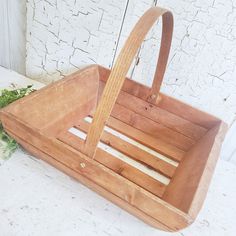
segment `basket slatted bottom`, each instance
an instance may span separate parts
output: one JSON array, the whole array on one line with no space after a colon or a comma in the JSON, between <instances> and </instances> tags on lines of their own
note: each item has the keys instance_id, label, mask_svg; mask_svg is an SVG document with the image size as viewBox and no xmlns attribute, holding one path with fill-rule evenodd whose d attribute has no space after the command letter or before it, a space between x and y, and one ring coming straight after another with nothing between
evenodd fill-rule
<instances>
[{"instance_id":1,"label":"basket slatted bottom","mask_svg":"<svg viewBox=\"0 0 236 236\"><path fill-rule=\"evenodd\" d=\"M105 166L122 176L157 196L162 197L166 188L175 172L176 168L181 160L183 153L172 156L165 153L165 147L169 145L155 138L151 135L136 128L114 117L111 116L104 131L97 149L94 159L95 160ZM59 134L57 138L61 141L69 145L78 150L79 150L86 137L92 118L93 117L89 116L84 119L79 121L72 127L68 130Z\"/></svg>"}]
</instances>

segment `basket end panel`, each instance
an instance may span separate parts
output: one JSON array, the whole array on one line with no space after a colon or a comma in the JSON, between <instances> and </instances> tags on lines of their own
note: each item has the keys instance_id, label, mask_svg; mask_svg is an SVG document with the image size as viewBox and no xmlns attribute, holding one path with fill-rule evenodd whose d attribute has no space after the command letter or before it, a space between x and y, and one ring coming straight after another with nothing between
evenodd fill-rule
<instances>
[{"instance_id":1,"label":"basket end panel","mask_svg":"<svg viewBox=\"0 0 236 236\"><path fill-rule=\"evenodd\" d=\"M183 102L175 98L169 96L165 94L161 93L160 96L157 106L176 115L193 123L208 130L216 126L220 121L221 120L212 115L200 110L193 107L189 104Z\"/></svg>"},{"instance_id":2,"label":"basket end panel","mask_svg":"<svg viewBox=\"0 0 236 236\"><path fill-rule=\"evenodd\" d=\"M95 108L97 101L97 97L99 85L99 76L97 66L90 66L68 76L61 80L51 84L35 92L28 96L13 103L5 109L6 112L11 114L25 123L39 130L44 130L54 124L60 124L65 126L64 122L67 123L73 123L73 118L80 114L86 113L85 116L91 112L91 110Z\"/></svg>"},{"instance_id":3,"label":"basket end panel","mask_svg":"<svg viewBox=\"0 0 236 236\"><path fill-rule=\"evenodd\" d=\"M228 125L222 121L211 130L217 130L217 134L215 135L214 142L211 149L205 166L202 174L199 181L198 188L197 188L190 206L188 214L193 218L196 218L203 205L205 199L207 195L208 189L210 185L219 156L220 158L220 153L223 142L228 129Z\"/></svg>"},{"instance_id":4,"label":"basket end panel","mask_svg":"<svg viewBox=\"0 0 236 236\"><path fill-rule=\"evenodd\" d=\"M185 155L183 159L177 168L175 174L167 188L163 196L163 199L189 215L194 219L195 219L202 206L207 193L210 182L218 159L221 146L224 136L226 132L226 127L223 122L219 122L216 126L211 129L189 150Z\"/></svg>"}]
</instances>

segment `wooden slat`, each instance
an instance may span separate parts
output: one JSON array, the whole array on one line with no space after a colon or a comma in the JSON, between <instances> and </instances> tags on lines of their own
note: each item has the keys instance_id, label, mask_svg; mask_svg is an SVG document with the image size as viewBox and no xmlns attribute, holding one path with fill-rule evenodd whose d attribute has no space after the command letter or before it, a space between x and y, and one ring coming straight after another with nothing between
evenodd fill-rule
<instances>
[{"instance_id":1,"label":"wooden slat","mask_svg":"<svg viewBox=\"0 0 236 236\"><path fill-rule=\"evenodd\" d=\"M192 139L196 141L200 139L207 131L207 129L199 125L193 123L164 109L161 108L156 105L146 101L134 95L129 93L122 90L119 95L116 101L115 105L117 104L121 105L134 112L145 117L150 119L167 127ZM100 77L99 89L98 100L99 102L103 90L105 86L105 81Z\"/></svg>"},{"instance_id":2,"label":"wooden slat","mask_svg":"<svg viewBox=\"0 0 236 236\"><path fill-rule=\"evenodd\" d=\"M188 137L196 141L200 139L207 131L207 129L199 125L197 125L187 120L168 111L161 108L156 105L146 101L125 91L121 91L116 101L116 103L125 107L132 111L152 120L159 123ZM102 79L99 84L99 91L98 100L99 100L105 85L105 83Z\"/></svg>"},{"instance_id":3,"label":"wooden slat","mask_svg":"<svg viewBox=\"0 0 236 236\"><path fill-rule=\"evenodd\" d=\"M155 170L166 176L171 178L173 175L175 171L176 167L141 149L136 146L129 143L112 134L105 131L103 133L100 141L108 145L121 152L151 169ZM81 130L86 133L87 133L89 127L89 123L85 122L86 121L80 120L75 127Z\"/></svg>"},{"instance_id":4,"label":"wooden slat","mask_svg":"<svg viewBox=\"0 0 236 236\"><path fill-rule=\"evenodd\" d=\"M166 127L159 123L157 123L128 109L123 106L116 104L113 109L111 115L111 116L120 120L125 123L150 135L174 146L185 151L188 151L195 142L193 139L189 138L184 135L177 132ZM134 106L136 105L135 103Z\"/></svg>"},{"instance_id":5,"label":"wooden slat","mask_svg":"<svg viewBox=\"0 0 236 236\"><path fill-rule=\"evenodd\" d=\"M99 148L97 148L97 150L95 154L94 159L105 166L114 171L118 174L128 179L134 183L138 185L152 193L160 197L162 196L165 190L166 186L157 180L147 175L141 171L117 158L105 151ZM81 150L80 149L79 147L83 144L84 140L71 133L67 131L62 133L58 136L59 140L71 146L77 150Z\"/></svg>"},{"instance_id":6,"label":"wooden slat","mask_svg":"<svg viewBox=\"0 0 236 236\"><path fill-rule=\"evenodd\" d=\"M176 99L166 95L162 93L160 93L160 97L161 99L157 101L157 103L153 104L160 108L174 114L195 124L205 128L210 129L216 125L220 120L217 118L211 115L192 107L189 105ZM143 100L147 100L149 95L150 95L150 88L142 84L136 82L128 78L127 77L122 87L122 91L124 91L137 97L142 99ZM100 80L106 82L109 76L111 71L108 69L101 66L97 67L99 68Z\"/></svg>"},{"instance_id":7,"label":"wooden slat","mask_svg":"<svg viewBox=\"0 0 236 236\"><path fill-rule=\"evenodd\" d=\"M189 120L190 121L207 129L211 129L212 128L219 123L220 120L214 116L202 111L195 108L187 104L176 99L163 94L161 96L162 98L158 104L159 107L168 111L174 113L179 116Z\"/></svg>"},{"instance_id":8,"label":"wooden slat","mask_svg":"<svg viewBox=\"0 0 236 236\"><path fill-rule=\"evenodd\" d=\"M117 99L116 103L117 103L143 116L161 124L186 136L192 139L197 140L203 136L206 132L207 130L204 128L191 122L176 115L158 107L152 104L130 94L125 92L121 91L120 94Z\"/></svg>"},{"instance_id":9,"label":"wooden slat","mask_svg":"<svg viewBox=\"0 0 236 236\"><path fill-rule=\"evenodd\" d=\"M140 130L136 129L133 127L113 117L110 117L107 123L107 126L121 133L150 148L176 161L181 161L185 153L184 151L174 146L167 143L160 139L152 137L151 135L145 133Z\"/></svg>"},{"instance_id":10,"label":"wooden slat","mask_svg":"<svg viewBox=\"0 0 236 236\"><path fill-rule=\"evenodd\" d=\"M139 98L143 100L147 100L150 95L150 92L151 88L137 82L127 77L126 78L122 87L122 91L126 92ZM99 71L99 75L100 81L106 83L108 79L111 72L111 70L102 66L99 65L98 67Z\"/></svg>"}]
</instances>

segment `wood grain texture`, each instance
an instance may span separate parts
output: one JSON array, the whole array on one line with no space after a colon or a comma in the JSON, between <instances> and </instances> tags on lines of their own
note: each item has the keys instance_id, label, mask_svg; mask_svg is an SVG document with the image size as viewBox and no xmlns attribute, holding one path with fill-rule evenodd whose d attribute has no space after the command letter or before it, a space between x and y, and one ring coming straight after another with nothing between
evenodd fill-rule
<instances>
[{"instance_id":1,"label":"wood grain texture","mask_svg":"<svg viewBox=\"0 0 236 236\"><path fill-rule=\"evenodd\" d=\"M159 139L148 134L140 130L136 129L129 125L113 117L110 117L107 123L107 126L112 128L129 137L144 145L146 145L152 149L176 161L181 161L185 153L184 151Z\"/></svg>"},{"instance_id":2,"label":"wood grain texture","mask_svg":"<svg viewBox=\"0 0 236 236\"><path fill-rule=\"evenodd\" d=\"M160 86L161 85L166 66L171 42L173 26L173 17L171 13L166 10L161 8L156 8L151 8L143 15L135 26L125 44L118 57L109 77L108 81L104 89L102 97L95 112L93 122L88 132L84 152L88 155L92 157L95 153L97 144L101 136L104 126L106 122L109 117L118 95L124 82L125 78L136 53L141 44L149 30L160 16L162 16L163 22L163 42L160 51L160 55L157 66L158 71L155 76L151 92L148 98L154 101L157 99Z\"/></svg>"},{"instance_id":3,"label":"wood grain texture","mask_svg":"<svg viewBox=\"0 0 236 236\"><path fill-rule=\"evenodd\" d=\"M212 115L190 106L189 105L163 93L160 93L160 99L154 105L164 110L178 116L178 117L183 119L203 128L208 129L212 128L218 123L219 119ZM146 101L150 94L150 88L142 84L135 82L127 77L123 84L122 91L123 91L141 99ZM99 66L100 79L105 82L107 81L111 72L109 69Z\"/></svg>"},{"instance_id":4,"label":"wood grain texture","mask_svg":"<svg viewBox=\"0 0 236 236\"><path fill-rule=\"evenodd\" d=\"M183 160L178 167L174 177L168 187L163 198L170 203L195 217L199 211L201 207L209 186L210 180L212 176L219 154L220 148L226 132L227 128L226 123L220 123L210 130L207 133L194 147L187 152Z\"/></svg>"},{"instance_id":5,"label":"wood grain texture","mask_svg":"<svg viewBox=\"0 0 236 236\"><path fill-rule=\"evenodd\" d=\"M92 159L88 157L56 139L49 138L41 134L36 130L19 121L17 118L2 111L1 119L6 129L12 134L14 138L18 136L14 132L15 129L24 142L28 143L29 139L32 145L55 159L67 167L77 172L78 176L82 175L108 191L114 194L136 208L137 208L166 225L169 225L170 228L175 231L181 229L191 223L192 223L192 219L188 215L174 207L173 207L166 202L129 181L113 172L102 165L97 163ZM40 157L40 152L36 155Z\"/></svg>"},{"instance_id":6,"label":"wood grain texture","mask_svg":"<svg viewBox=\"0 0 236 236\"><path fill-rule=\"evenodd\" d=\"M163 125L184 135L192 139L197 140L203 136L206 132L206 129L191 122L178 116L159 107L153 104L149 104L149 103L137 97L133 96L128 93L121 91L119 96L118 97L116 102L121 105L138 114L148 118ZM133 104L137 104L134 107Z\"/></svg>"},{"instance_id":7,"label":"wood grain texture","mask_svg":"<svg viewBox=\"0 0 236 236\"><path fill-rule=\"evenodd\" d=\"M172 165L147 152L139 148L133 144L129 143L114 135L105 131L103 133L100 141L114 148L119 151L120 151L131 158L145 165L149 168L158 171L168 177L172 177L175 171L175 166ZM80 121L74 126L87 133L88 131L89 125L88 123L84 121Z\"/></svg>"},{"instance_id":8,"label":"wood grain texture","mask_svg":"<svg viewBox=\"0 0 236 236\"><path fill-rule=\"evenodd\" d=\"M118 159L112 155L105 151L99 148L98 148L96 153L93 159L112 170L116 173L125 178L142 187L148 191L160 197L163 195L166 186L162 183L155 179L147 175L141 171L130 165ZM64 143L69 145L79 151L80 151L80 148L83 144L83 140L80 138L68 132L64 132L59 135L58 139Z\"/></svg>"},{"instance_id":9,"label":"wood grain texture","mask_svg":"<svg viewBox=\"0 0 236 236\"><path fill-rule=\"evenodd\" d=\"M164 141L164 142L176 147L184 151L188 151L191 147L195 142L194 140L184 135L166 127L162 124L153 121L153 120L138 114L127 108L121 105L117 104L115 104L111 114L113 116L112 117L116 118L133 127L156 138Z\"/></svg>"},{"instance_id":10,"label":"wood grain texture","mask_svg":"<svg viewBox=\"0 0 236 236\"><path fill-rule=\"evenodd\" d=\"M68 76L67 80L62 80L55 82L39 91L37 91L25 97L19 101L17 106L14 105L14 103L9 105L6 110L10 109L13 115L21 117L21 119L35 127L40 127L40 130L45 129L46 131L49 126L58 122L62 119L65 119L66 114L69 118L71 123L72 117L81 112L82 107L85 107L89 103L91 103L93 108L96 104L98 89L99 78L97 72L97 66L89 66L89 67L74 73ZM32 107L29 111L28 107Z\"/></svg>"}]
</instances>

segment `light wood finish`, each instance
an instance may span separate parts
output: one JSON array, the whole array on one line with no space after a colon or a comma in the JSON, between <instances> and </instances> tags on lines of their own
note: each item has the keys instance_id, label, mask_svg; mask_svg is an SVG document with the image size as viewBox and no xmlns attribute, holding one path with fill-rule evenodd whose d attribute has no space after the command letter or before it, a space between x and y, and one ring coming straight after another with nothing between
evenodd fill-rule
<instances>
[{"instance_id":1,"label":"light wood finish","mask_svg":"<svg viewBox=\"0 0 236 236\"><path fill-rule=\"evenodd\" d=\"M190 106L182 102L181 103L176 99L173 98L166 95L161 95L162 99L159 101L158 106L162 109L164 109L177 115L189 120L193 123L197 125L199 125L207 129L213 128L217 124L219 120L215 117L212 115L206 113Z\"/></svg>"},{"instance_id":2,"label":"light wood finish","mask_svg":"<svg viewBox=\"0 0 236 236\"><path fill-rule=\"evenodd\" d=\"M154 227L157 227L162 230L167 231L172 231L172 229L168 227L152 217L151 217L138 209L138 208L134 207L128 203L124 200L111 193L111 192L106 190L87 178L86 178L82 175L78 174L78 172L70 168L63 164L59 161L52 157L53 156L48 155L20 138L9 131L7 131L11 136L15 138L16 141L20 144L33 155L36 157L40 156L40 160L41 159L52 165L63 172L79 181L83 184L99 194L105 198L109 199L110 201L137 217L141 219L141 220Z\"/></svg>"},{"instance_id":3,"label":"light wood finish","mask_svg":"<svg viewBox=\"0 0 236 236\"><path fill-rule=\"evenodd\" d=\"M152 120L155 122L162 124L162 125L188 137L194 140L198 140L205 134L207 130L204 128L194 124L189 121L182 118L157 106L153 104L151 104L137 97L131 95L131 94L121 91L120 95L118 97L116 102L119 104L136 113ZM132 105L135 104L135 106Z\"/></svg>"},{"instance_id":4,"label":"light wood finish","mask_svg":"<svg viewBox=\"0 0 236 236\"><path fill-rule=\"evenodd\" d=\"M67 80L60 80L40 90L33 93L29 96L23 98L17 102L18 105L11 104L4 110L11 110L11 113L19 117L26 122L32 126L42 129L46 129L53 124L60 121L65 119L65 116L71 117L77 111L81 111L83 106L85 109L88 103L93 103L93 107L96 107L97 92L98 94L99 79L96 67L90 66L78 72L76 72L68 76ZM50 107L46 106L49 101L52 105ZM30 109L27 107L31 107Z\"/></svg>"},{"instance_id":5,"label":"light wood finish","mask_svg":"<svg viewBox=\"0 0 236 236\"><path fill-rule=\"evenodd\" d=\"M214 170L217 159L219 156L220 146L222 142L227 128L225 124L222 122L207 132L207 134L192 148L187 152L183 160L180 164L176 172L174 177L168 187L163 198L170 203L195 217L200 209L208 189L210 180Z\"/></svg>"},{"instance_id":6,"label":"light wood finish","mask_svg":"<svg viewBox=\"0 0 236 236\"><path fill-rule=\"evenodd\" d=\"M166 66L171 42L173 26L173 17L171 13L165 9L153 7L148 10L140 19L137 23L132 31L119 55L113 68L110 75L106 85L104 89L102 97L95 112L93 122L88 132L87 138L85 144L84 153L91 157L94 155L98 143L102 134L104 126L107 121L109 117L118 95L120 91L128 71L137 51L149 30L160 16L162 16L163 26L163 30L160 53L160 56L158 60L157 69L159 71L156 71L150 96L151 100L155 100L158 96L160 85L162 81Z\"/></svg>"},{"instance_id":7,"label":"light wood finish","mask_svg":"<svg viewBox=\"0 0 236 236\"><path fill-rule=\"evenodd\" d=\"M166 186L160 182L149 176L144 174L143 172L124 162L116 158L107 152L99 148L98 148L96 153L94 157L94 161L95 160L112 170L118 174L133 182L140 186L143 186L143 188L156 195L160 197L163 195ZM83 144L83 140L76 136L68 132L66 132L59 135L58 139L64 143L68 144L74 148L79 151L78 147L82 145Z\"/></svg>"},{"instance_id":8,"label":"light wood finish","mask_svg":"<svg viewBox=\"0 0 236 236\"><path fill-rule=\"evenodd\" d=\"M152 120L158 123L162 124L167 128L169 128L194 140L195 141L199 140L207 131L207 128L205 128L200 125L194 123L173 113L159 107L159 104L155 104L145 101L149 99L147 99L137 96L139 95L132 92L126 92L126 85L128 81L130 84L135 86L139 83L135 83L127 78L117 99L113 109L119 104L136 113ZM108 78L108 73L100 73L100 76L106 76L104 77L99 77L103 79L103 81L100 81L99 87L98 100L99 101L102 95L103 90L106 82ZM99 67L99 71L107 72L107 69ZM140 84L145 90L150 89ZM164 95L159 95L159 97L166 96ZM186 107L185 103L181 105L185 105L185 109ZM137 106L133 106L134 103ZM218 122L215 120L215 124ZM213 125L209 126L213 128ZM112 117L112 112L111 115Z\"/></svg>"},{"instance_id":9,"label":"light wood finish","mask_svg":"<svg viewBox=\"0 0 236 236\"><path fill-rule=\"evenodd\" d=\"M163 93L159 93L159 98L155 104L151 103L157 107L158 107L165 112L171 113L183 119L183 121L188 121L197 126L201 128L209 129L213 127L218 123L219 119L207 113L192 107L187 104L169 96ZM133 81L128 78L127 77L122 87L122 91L126 92L145 101L149 97L151 89L144 85ZM99 72L100 78L105 84L108 79L111 72L109 69L99 66ZM185 123L188 125L188 122Z\"/></svg>"},{"instance_id":10,"label":"light wood finish","mask_svg":"<svg viewBox=\"0 0 236 236\"><path fill-rule=\"evenodd\" d=\"M89 157L60 141L56 139L53 139L43 135L32 127L30 127L23 123L15 117L10 114L3 112L1 117L2 121L5 125L6 130L10 132L14 138L19 136L14 133L18 133L24 143L31 143L31 145L41 150L46 154L52 157L67 167L75 171L80 175L82 175L113 194L127 202L134 207L140 210L146 214L161 222L164 226L168 225L168 227L174 230L179 230L188 225L192 220L188 215L167 203L158 197L152 194L121 176L95 161ZM40 157L39 153L36 155Z\"/></svg>"},{"instance_id":11,"label":"light wood finish","mask_svg":"<svg viewBox=\"0 0 236 236\"><path fill-rule=\"evenodd\" d=\"M99 193L118 205L150 224L161 229L171 231L177 231L186 227L194 221L204 201L219 153L220 148L227 128L224 123L215 117L198 110L164 94L158 93L165 69L169 49L170 37L172 33L172 15L165 10L158 8L150 8L135 28L112 71L97 65L90 66L13 103L0 111L0 119L7 132L28 150L36 156L45 160ZM161 50L161 56L158 61L157 72L155 76L152 89L128 79L124 81L126 72L139 45L150 27L162 13L164 25ZM149 173L138 166L117 157L114 152L107 152L97 146L98 141L108 144L112 148L127 156L136 164L142 165L151 169ZM104 130L104 125L151 149L149 153L127 141ZM76 127L81 130L88 133L86 142L67 130L72 127ZM178 167L171 166L166 159L160 160L153 155L154 151L178 162ZM158 179L159 173L170 179L169 185ZM94 116L92 124L85 123L83 119L89 115ZM151 175L152 171L157 175Z\"/></svg>"},{"instance_id":12,"label":"light wood finish","mask_svg":"<svg viewBox=\"0 0 236 236\"><path fill-rule=\"evenodd\" d=\"M147 146L152 149L176 161L181 161L185 153L184 151L161 140L147 134L142 131L139 130L113 117L110 117L107 123L107 126L113 128L113 129L118 131L142 144Z\"/></svg>"},{"instance_id":13,"label":"light wood finish","mask_svg":"<svg viewBox=\"0 0 236 236\"><path fill-rule=\"evenodd\" d=\"M174 173L176 168L172 165L166 162L147 152L130 143L127 142L105 131L103 133L100 141L106 144L123 153L133 159L143 164L149 168L155 170L168 177L172 177ZM79 121L75 127L79 128L81 130L86 133L88 132L89 124L86 122L82 120L83 121Z\"/></svg>"},{"instance_id":14,"label":"light wood finish","mask_svg":"<svg viewBox=\"0 0 236 236\"><path fill-rule=\"evenodd\" d=\"M129 125L150 135L178 148L184 151L188 151L191 147L195 142L195 141L173 130L166 127L162 124L155 122L152 120L136 113L129 109L121 105L117 104L113 108L111 116L120 120ZM169 138L172 137L171 139Z\"/></svg>"}]
</instances>

